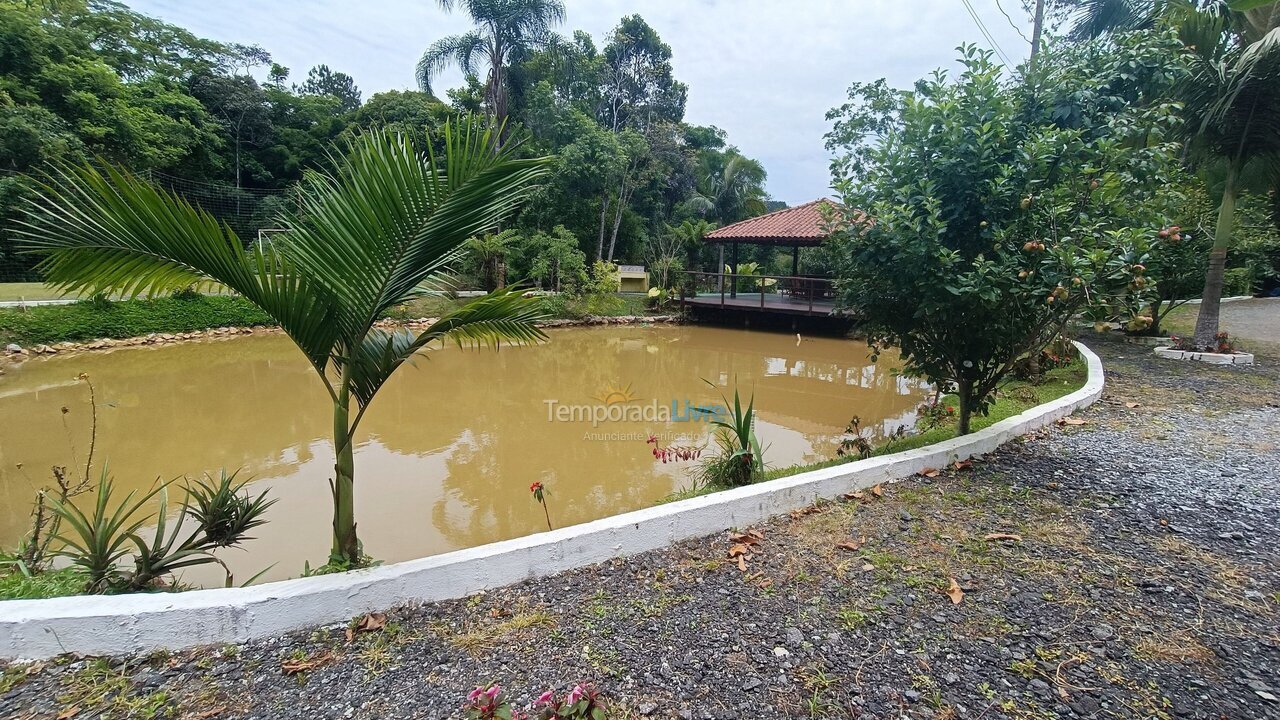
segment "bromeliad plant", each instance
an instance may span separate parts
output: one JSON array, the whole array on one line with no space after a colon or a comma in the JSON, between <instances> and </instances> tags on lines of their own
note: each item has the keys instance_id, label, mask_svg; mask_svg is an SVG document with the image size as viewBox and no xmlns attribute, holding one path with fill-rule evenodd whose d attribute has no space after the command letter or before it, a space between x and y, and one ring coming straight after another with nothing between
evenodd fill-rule
<instances>
[{"instance_id":1,"label":"bromeliad plant","mask_svg":"<svg viewBox=\"0 0 1280 720\"><path fill-rule=\"evenodd\" d=\"M698 480L702 485L710 487L736 487L753 483L760 479L764 472L763 452L755 432L754 395L744 409L739 393L735 387L730 416L719 415L710 409L702 409L713 418L708 422L715 429L715 439L720 452L704 459L698 471ZM726 397L722 394L725 406L730 406ZM709 386L716 387L711 381L706 381Z\"/></svg>"},{"instance_id":2,"label":"bromeliad plant","mask_svg":"<svg viewBox=\"0 0 1280 720\"><path fill-rule=\"evenodd\" d=\"M63 545L57 552L86 576L86 593L134 592L172 587L177 571L198 565L219 564L226 572L226 583L229 588L235 580L227 567L213 553L216 549L237 546L251 538L246 533L266 522L264 514L277 501L266 499L266 491L256 497L241 494L246 482L235 482L235 474L222 473L219 480L202 479L187 488L188 497L172 520L169 515L168 483L162 483L140 495L132 490L116 503L113 482L104 467L97 485L95 505L87 512L71 503L50 499L50 506L61 522L62 530L56 538ZM156 525L150 539L143 538L142 528L153 521ZM155 512L148 513L143 509L155 501Z\"/></svg>"},{"instance_id":3,"label":"bromeliad plant","mask_svg":"<svg viewBox=\"0 0 1280 720\"><path fill-rule=\"evenodd\" d=\"M533 715L527 714L513 707L500 686L495 684L478 686L469 693L462 707L464 718L474 720L606 720L608 713L602 694L590 683L579 683L561 699L551 689L539 696L533 705Z\"/></svg>"},{"instance_id":4,"label":"bromeliad plant","mask_svg":"<svg viewBox=\"0 0 1280 720\"><path fill-rule=\"evenodd\" d=\"M437 157L430 146L419 149L411 138L377 129L354 137L334 161L334 173L309 172L303 184L300 213L279 219L287 231L269 247L252 245L200 208L118 168L61 167L29 208L23 231L27 250L47 255L40 266L48 281L66 291L82 293L157 294L209 280L223 284L272 316L307 357L333 404L334 449L332 566L354 567L366 558L356 531L354 433L375 395L398 368L440 340L496 345L503 340L532 343L545 337L535 324L542 314L535 302L512 291L495 291L445 316L420 333L374 327L387 310L445 284L466 240L492 230L515 209L547 166L546 158L516 158L511 145L495 151L490 129L471 119L444 128L445 157Z\"/></svg>"}]
</instances>

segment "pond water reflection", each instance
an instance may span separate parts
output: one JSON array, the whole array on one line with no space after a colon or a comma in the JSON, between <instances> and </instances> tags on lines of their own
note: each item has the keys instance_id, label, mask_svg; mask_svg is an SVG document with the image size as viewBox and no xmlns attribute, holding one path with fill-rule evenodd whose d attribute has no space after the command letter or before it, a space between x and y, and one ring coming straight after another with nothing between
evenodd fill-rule
<instances>
[{"instance_id":1,"label":"pond water reflection","mask_svg":"<svg viewBox=\"0 0 1280 720\"><path fill-rule=\"evenodd\" d=\"M553 523L563 526L645 507L687 483L693 463L656 463L645 438L658 433L666 443L701 444L707 440L707 424L641 417L593 423L580 417L561 418L555 407L679 407L719 403L719 395L702 380L739 387L745 399L754 391L766 463L778 467L832 457L844 426L855 413L879 436L914 419L914 409L927 393L925 385L896 375L897 358L889 353L872 365L866 345L855 341L705 327L677 326L562 329L551 331L551 343L528 347L504 347L500 351L448 348L433 352L397 374L378 396L362 424L356 453L357 521L367 552L389 563L538 532L546 523L527 489L532 481L545 483ZM74 376L88 372L100 397L98 459L107 462L120 490L149 487L156 480L236 469L279 500L244 551L229 551L224 558L242 579L274 564L263 580L297 576L305 560L323 564L330 540L331 406L313 372L287 338L275 334L32 360L0 377L0 546L12 547L25 532L34 488L47 482L50 466L81 463L88 445L88 391ZM219 583L216 573L192 572L187 582Z\"/></svg>"}]
</instances>

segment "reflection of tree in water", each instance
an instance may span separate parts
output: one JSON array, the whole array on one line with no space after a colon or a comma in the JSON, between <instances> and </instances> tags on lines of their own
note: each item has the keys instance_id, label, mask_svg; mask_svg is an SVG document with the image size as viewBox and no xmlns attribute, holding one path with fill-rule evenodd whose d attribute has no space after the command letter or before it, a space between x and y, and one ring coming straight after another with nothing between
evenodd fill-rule
<instances>
[{"instance_id":1,"label":"reflection of tree in water","mask_svg":"<svg viewBox=\"0 0 1280 720\"><path fill-rule=\"evenodd\" d=\"M484 389L468 395L465 436L455 436L448 458L443 496L431 513L435 525L455 546L466 546L541 530L543 520L527 489L535 479L546 483L554 524L563 526L650 505L656 498L685 483L692 462L656 467L644 441L628 443L590 442L581 437L587 432L708 432L705 424L671 423L665 426L605 425L593 431L588 423L569 428L547 422L544 398L554 398L567 403L591 403L604 387L630 387L640 402L682 400L703 403L720 399L701 379L735 378L748 396L754 387L762 420L799 430L813 448L830 453L855 407L868 419L867 427L884 432L880 419L912 412L923 393L914 385L903 385L882 366L872 366L857 354L864 350L850 343L849 363L810 361L810 344L795 348L793 337L710 329L660 328L558 332L549 346L509 353L493 372L506 383L483 383ZM783 376L771 371L781 363L795 371Z\"/></svg>"}]
</instances>

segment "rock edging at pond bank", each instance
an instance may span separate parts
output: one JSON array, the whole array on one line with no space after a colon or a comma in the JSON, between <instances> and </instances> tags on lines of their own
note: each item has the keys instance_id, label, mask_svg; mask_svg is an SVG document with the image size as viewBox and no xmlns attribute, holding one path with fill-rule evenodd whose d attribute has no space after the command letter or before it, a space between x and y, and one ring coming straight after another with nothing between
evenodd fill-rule
<instances>
[{"instance_id":1,"label":"rock edging at pond bank","mask_svg":"<svg viewBox=\"0 0 1280 720\"><path fill-rule=\"evenodd\" d=\"M223 339L255 334L277 334L282 332L278 326L257 326L253 327L222 327L196 331L172 333L153 333L143 336L119 339L103 338L82 342L64 342L49 344L40 344L25 348L13 343L6 345L0 356L0 362L22 362L33 357L60 355L91 351L109 350L128 347L165 346L195 340ZM680 315L671 315L637 316L588 316L578 319L561 318L538 322L539 327L556 328L586 326L670 324L683 322ZM408 320L388 320L377 323L377 327L389 328L400 327L412 329L423 329L436 322L439 318L419 318Z\"/></svg>"},{"instance_id":2,"label":"rock edging at pond bank","mask_svg":"<svg viewBox=\"0 0 1280 720\"><path fill-rule=\"evenodd\" d=\"M185 593L54 598L47 600L16 600L0 603L0 658L41 659L68 653L115 655L250 641L345 621L369 612L463 597L481 591L664 547L682 540L705 536L812 505L816 501L912 476L926 469L991 452L1004 443L1049 424L1100 399L1105 377L1099 357L1077 343L1088 365L1088 379L1083 388L966 436L910 451L858 461L610 517L570 527L411 561L340 574L295 579L242 588L197 590Z\"/></svg>"}]
</instances>

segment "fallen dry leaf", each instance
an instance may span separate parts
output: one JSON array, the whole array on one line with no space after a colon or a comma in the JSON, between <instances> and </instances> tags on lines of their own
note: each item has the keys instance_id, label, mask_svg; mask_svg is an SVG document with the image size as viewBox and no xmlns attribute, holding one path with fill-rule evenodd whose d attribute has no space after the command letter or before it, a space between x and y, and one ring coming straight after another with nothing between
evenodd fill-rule
<instances>
[{"instance_id":1,"label":"fallen dry leaf","mask_svg":"<svg viewBox=\"0 0 1280 720\"><path fill-rule=\"evenodd\" d=\"M743 556L748 556L751 554L749 546L745 544L740 543L734 545L729 548L727 555L731 559Z\"/></svg>"},{"instance_id":2,"label":"fallen dry leaf","mask_svg":"<svg viewBox=\"0 0 1280 720\"><path fill-rule=\"evenodd\" d=\"M56 720L69 720L75 717L79 714L80 710L79 706L74 706L63 709L56 717Z\"/></svg>"},{"instance_id":3,"label":"fallen dry leaf","mask_svg":"<svg viewBox=\"0 0 1280 720\"><path fill-rule=\"evenodd\" d=\"M984 536L984 540L1006 540L1018 542L1022 542L1022 538L1020 535L1011 533L991 533Z\"/></svg>"},{"instance_id":4,"label":"fallen dry leaf","mask_svg":"<svg viewBox=\"0 0 1280 720\"><path fill-rule=\"evenodd\" d=\"M878 484L871 488L871 492L877 497L882 497L884 492L882 485Z\"/></svg>"},{"instance_id":5,"label":"fallen dry leaf","mask_svg":"<svg viewBox=\"0 0 1280 720\"><path fill-rule=\"evenodd\" d=\"M1074 417L1066 417L1059 420L1058 423L1065 426L1082 426L1086 424L1086 420Z\"/></svg>"},{"instance_id":6,"label":"fallen dry leaf","mask_svg":"<svg viewBox=\"0 0 1280 720\"><path fill-rule=\"evenodd\" d=\"M939 476L940 472L937 468L925 468L919 472L919 476L930 478L934 478Z\"/></svg>"},{"instance_id":7,"label":"fallen dry leaf","mask_svg":"<svg viewBox=\"0 0 1280 720\"><path fill-rule=\"evenodd\" d=\"M746 562L744 556L738 556L737 560L739 569L744 572L746 571Z\"/></svg>"},{"instance_id":8,"label":"fallen dry leaf","mask_svg":"<svg viewBox=\"0 0 1280 720\"><path fill-rule=\"evenodd\" d=\"M731 533L729 537L732 542L736 544L740 544L751 545L760 542L764 537L763 531L755 529L750 529L742 533Z\"/></svg>"},{"instance_id":9,"label":"fallen dry leaf","mask_svg":"<svg viewBox=\"0 0 1280 720\"><path fill-rule=\"evenodd\" d=\"M949 578L949 587L946 593L951 600L953 604L960 604L965 595L955 578Z\"/></svg>"},{"instance_id":10,"label":"fallen dry leaf","mask_svg":"<svg viewBox=\"0 0 1280 720\"><path fill-rule=\"evenodd\" d=\"M386 624L386 616L382 613L369 613L360 618L354 625L355 630L361 632L374 632L382 630Z\"/></svg>"},{"instance_id":11,"label":"fallen dry leaf","mask_svg":"<svg viewBox=\"0 0 1280 720\"><path fill-rule=\"evenodd\" d=\"M873 565L869 563L865 563L862 567L863 572L864 571L872 571L875 569Z\"/></svg>"},{"instance_id":12,"label":"fallen dry leaf","mask_svg":"<svg viewBox=\"0 0 1280 720\"><path fill-rule=\"evenodd\" d=\"M864 500L866 496L864 492L858 491L860 492L854 492L842 494L841 497L842 499L847 501L860 500Z\"/></svg>"},{"instance_id":13,"label":"fallen dry leaf","mask_svg":"<svg viewBox=\"0 0 1280 720\"><path fill-rule=\"evenodd\" d=\"M953 466L956 471L972 469L974 463L970 460L964 460L960 461L956 461Z\"/></svg>"},{"instance_id":14,"label":"fallen dry leaf","mask_svg":"<svg viewBox=\"0 0 1280 720\"><path fill-rule=\"evenodd\" d=\"M1141 407L1140 403L1134 402L1126 402L1124 407L1131 409L1135 409Z\"/></svg>"},{"instance_id":15,"label":"fallen dry leaf","mask_svg":"<svg viewBox=\"0 0 1280 720\"><path fill-rule=\"evenodd\" d=\"M337 658L332 651L325 650L302 659L291 659L283 661L281 665L282 671L287 675L293 675L314 670L336 662Z\"/></svg>"},{"instance_id":16,"label":"fallen dry leaf","mask_svg":"<svg viewBox=\"0 0 1280 720\"><path fill-rule=\"evenodd\" d=\"M836 544L837 548L853 552L854 551L858 551L861 547L861 543L856 540L848 540Z\"/></svg>"}]
</instances>

